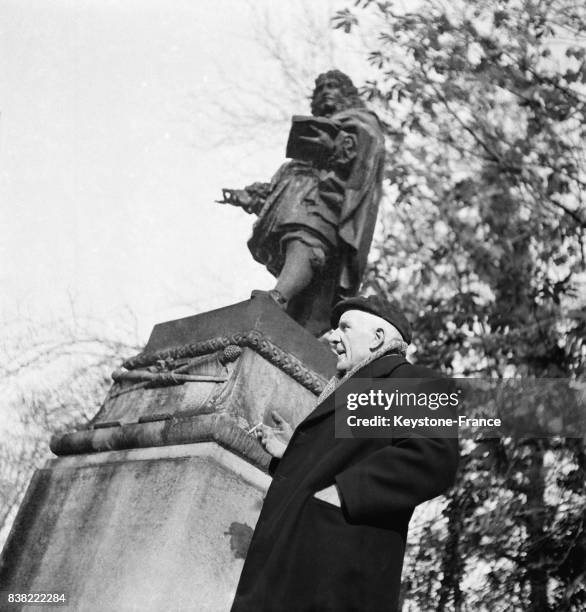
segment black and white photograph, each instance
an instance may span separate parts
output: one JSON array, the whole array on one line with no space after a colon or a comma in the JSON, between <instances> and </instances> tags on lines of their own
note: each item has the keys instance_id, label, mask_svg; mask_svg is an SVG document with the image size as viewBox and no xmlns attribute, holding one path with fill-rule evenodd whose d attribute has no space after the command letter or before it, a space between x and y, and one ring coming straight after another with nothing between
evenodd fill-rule
<instances>
[{"instance_id":1,"label":"black and white photograph","mask_svg":"<svg viewBox=\"0 0 586 612\"><path fill-rule=\"evenodd\" d=\"M586 606L586 5L567 0L0 0L0 612L581 612Z\"/></svg>"}]
</instances>

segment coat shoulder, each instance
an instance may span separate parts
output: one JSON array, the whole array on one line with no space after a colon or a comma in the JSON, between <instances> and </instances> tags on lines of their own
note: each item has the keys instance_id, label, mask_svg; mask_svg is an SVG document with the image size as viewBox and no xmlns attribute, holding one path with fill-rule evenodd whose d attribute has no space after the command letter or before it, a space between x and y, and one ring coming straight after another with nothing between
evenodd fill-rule
<instances>
[{"instance_id":1,"label":"coat shoulder","mask_svg":"<svg viewBox=\"0 0 586 612\"><path fill-rule=\"evenodd\" d=\"M392 376L398 378L445 378L445 376L438 372L430 368L423 366L412 364L406 361L392 371Z\"/></svg>"},{"instance_id":2,"label":"coat shoulder","mask_svg":"<svg viewBox=\"0 0 586 612\"><path fill-rule=\"evenodd\" d=\"M443 375L429 368L423 366L411 364L402 356L393 354L381 357L364 368L358 375L360 378L386 378L390 377L395 378L444 378Z\"/></svg>"}]
</instances>

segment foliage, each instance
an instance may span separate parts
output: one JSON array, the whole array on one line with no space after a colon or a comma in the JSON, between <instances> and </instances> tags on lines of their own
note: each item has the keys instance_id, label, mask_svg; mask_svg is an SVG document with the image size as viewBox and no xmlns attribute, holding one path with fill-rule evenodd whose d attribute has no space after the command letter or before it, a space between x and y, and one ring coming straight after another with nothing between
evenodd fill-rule
<instances>
[{"instance_id":1,"label":"foliage","mask_svg":"<svg viewBox=\"0 0 586 612\"><path fill-rule=\"evenodd\" d=\"M448 3L424 0L408 13L396 3L359 0L355 8L337 12L333 26L353 33L364 18L378 20L379 35L368 57L379 73L362 91L384 121L388 137L387 177L388 193L376 254L363 287L397 297L415 320L417 361L462 376L584 377L586 324L584 292L586 207L583 194L586 183L586 10L570 0L460 0ZM583 527L584 440L523 440L503 439L464 443L461 475L443 515L449 521L442 537L423 536L441 572L424 591L418 582L419 560L411 554L407 574L406 609L540 610L577 610L586 603L583 581L586 545Z\"/></svg>"}]
</instances>

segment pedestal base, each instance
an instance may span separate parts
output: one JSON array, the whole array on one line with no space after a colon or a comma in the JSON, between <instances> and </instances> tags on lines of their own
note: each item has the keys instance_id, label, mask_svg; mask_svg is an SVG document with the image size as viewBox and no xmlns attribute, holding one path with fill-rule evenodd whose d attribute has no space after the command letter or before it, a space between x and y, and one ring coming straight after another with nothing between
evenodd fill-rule
<instances>
[{"instance_id":1,"label":"pedestal base","mask_svg":"<svg viewBox=\"0 0 586 612\"><path fill-rule=\"evenodd\" d=\"M229 610L247 549L270 478L248 463L212 442L63 457L49 461L45 468L36 472L5 548L0 582L4 592L66 593L67 606L52 609L80 612L128 611L155 612L189 611L214 612ZM15 605L11 610L29 609Z\"/></svg>"}]
</instances>

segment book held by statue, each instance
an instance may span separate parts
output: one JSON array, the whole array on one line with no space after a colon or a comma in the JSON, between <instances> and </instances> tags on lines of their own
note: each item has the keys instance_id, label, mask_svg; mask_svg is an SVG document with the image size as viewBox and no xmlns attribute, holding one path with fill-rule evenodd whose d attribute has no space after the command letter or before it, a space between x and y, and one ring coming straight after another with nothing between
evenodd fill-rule
<instances>
[{"instance_id":1,"label":"book held by statue","mask_svg":"<svg viewBox=\"0 0 586 612\"><path fill-rule=\"evenodd\" d=\"M340 129L338 125L329 119L324 117L293 115L292 122L286 149L286 157L291 158L314 162L318 161L323 157L325 152L323 147L318 143L305 140L303 138L315 138L319 134L318 129L324 131L334 140L338 134Z\"/></svg>"}]
</instances>

